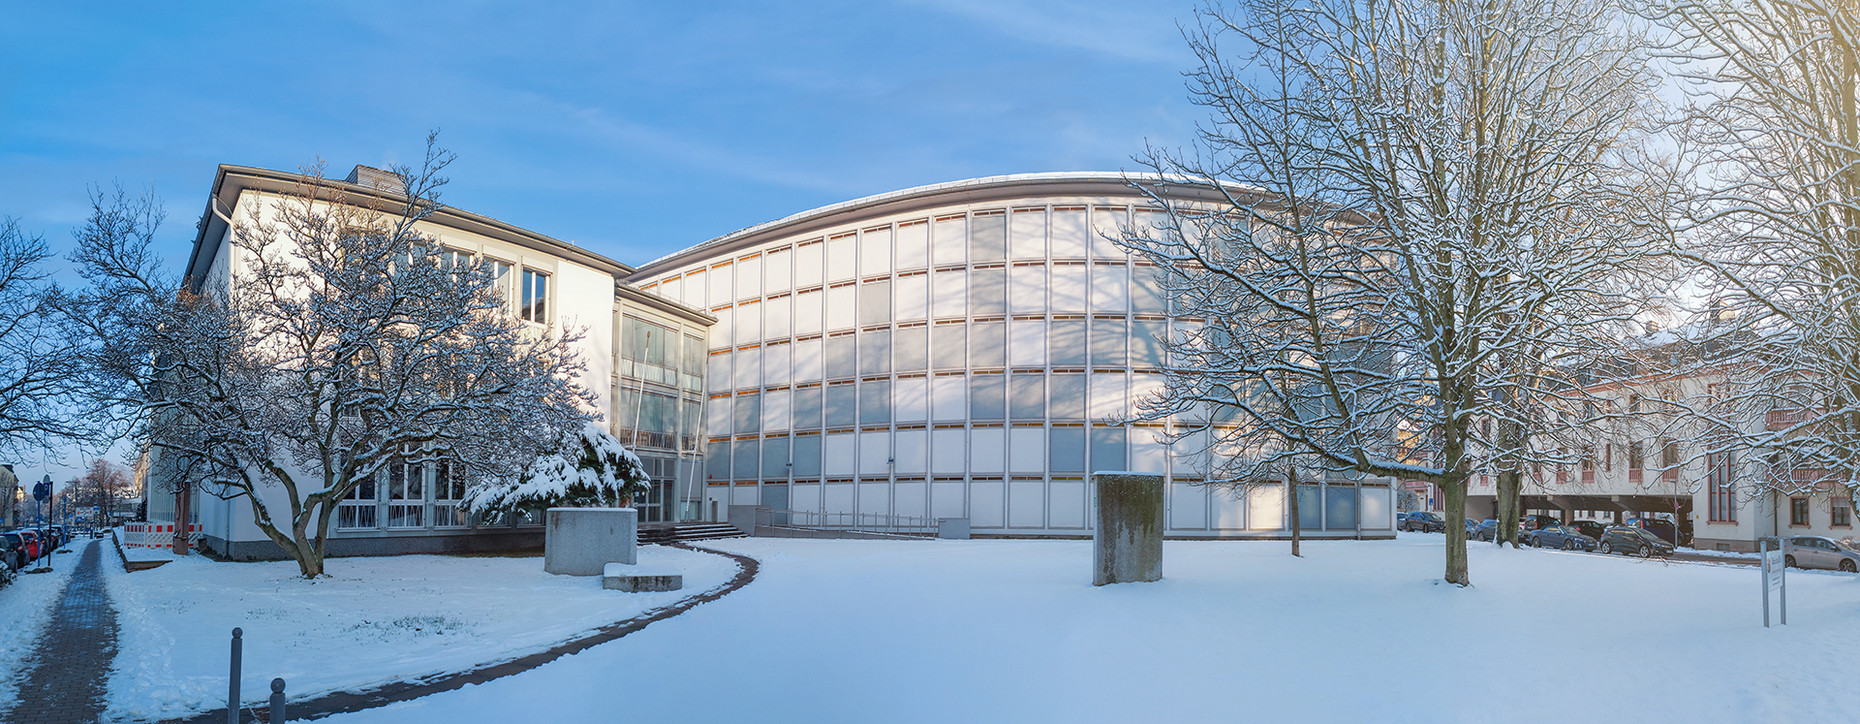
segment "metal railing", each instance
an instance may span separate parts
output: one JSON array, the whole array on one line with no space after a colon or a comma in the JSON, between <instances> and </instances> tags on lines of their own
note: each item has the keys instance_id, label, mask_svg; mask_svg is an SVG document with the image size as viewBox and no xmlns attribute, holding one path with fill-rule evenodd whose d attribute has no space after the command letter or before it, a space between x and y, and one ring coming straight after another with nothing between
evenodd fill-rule
<instances>
[{"instance_id":1,"label":"metal railing","mask_svg":"<svg viewBox=\"0 0 1860 724\"><path fill-rule=\"evenodd\" d=\"M929 517L849 512L831 512L758 509L757 514L757 525L763 525L905 535L919 535L936 536L938 529L938 519Z\"/></svg>"}]
</instances>

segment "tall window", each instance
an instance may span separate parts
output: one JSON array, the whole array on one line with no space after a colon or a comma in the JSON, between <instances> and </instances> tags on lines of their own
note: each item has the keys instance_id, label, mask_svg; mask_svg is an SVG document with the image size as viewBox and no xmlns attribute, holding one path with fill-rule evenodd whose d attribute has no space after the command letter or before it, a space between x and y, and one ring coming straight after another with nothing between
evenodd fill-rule
<instances>
[{"instance_id":1,"label":"tall window","mask_svg":"<svg viewBox=\"0 0 1860 724\"><path fill-rule=\"evenodd\" d=\"M1790 526L1805 526L1809 525L1809 502L1807 498L1790 498Z\"/></svg>"},{"instance_id":2,"label":"tall window","mask_svg":"<svg viewBox=\"0 0 1860 724\"><path fill-rule=\"evenodd\" d=\"M1661 449L1662 480L1669 482L1677 482L1679 473L1678 468L1680 460L1680 454L1679 443L1675 440L1664 440Z\"/></svg>"},{"instance_id":3,"label":"tall window","mask_svg":"<svg viewBox=\"0 0 1860 724\"><path fill-rule=\"evenodd\" d=\"M388 465L388 515L387 528L416 528L425 526L424 513L425 502L424 465L418 462L398 463Z\"/></svg>"},{"instance_id":4,"label":"tall window","mask_svg":"<svg viewBox=\"0 0 1860 724\"><path fill-rule=\"evenodd\" d=\"M548 311L547 307L549 275L533 269L525 268L522 274L522 289L520 315L522 319L533 322L546 324L548 320Z\"/></svg>"},{"instance_id":5,"label":"tall window","mask_svg":"<svg viewBox=\"0 0 1860 724\"><path fill-rule=\"evenodd\" d=\"M338 507L337 524L338 529L369 529L379 527L377 512L377 485L371 477L361 482L345 494Z\"/></svg>"},{"instance_id":6,"label":"tall window","mask_svg":"<svg viewBox=\"0 0 1860 724\"><path fill-rule=\"evenodd\" d=\"M1832 502L1830 525L1834 527L1851 527L1851 515L1849 504L1844 501L1837 500Z\"/></svg>"},{"instance_id":7,"label":"tall window","mask_svg":"<svg viewBox=\"0 0 1860 724\"><path fill-rule=\"evenodd\" d=\"M465 486L463 476L452 475L450 463L444 459L428 462L433 471L434 508L433 515L435 527L461 527L469 525L469 517L462 507L462 502L465 496Z\"/></svg>"},{"instance_id":8,"label":"tall window","mask_svg":"<svg viewBox=\"0 0 1860 724\"><path fill-rule=\"evenodd\" d=\"M1632 482L1638 482L1644 465L1644 455L1642 443L1638 441L1628 443L1628 468Z\"/></svg>"},{"instance_id":9,"label":"tall window","mask_svg":"<svg viewBox=\"0 0 1860 724\"><path fill-rule=\"evenodd\" d=\"M1707 456L1709 517L1709 521L1731 523L1735 522L1735 499L1731 476L1732 460L1730 453L1712 453Z\"/></svg>"}]
</instances>

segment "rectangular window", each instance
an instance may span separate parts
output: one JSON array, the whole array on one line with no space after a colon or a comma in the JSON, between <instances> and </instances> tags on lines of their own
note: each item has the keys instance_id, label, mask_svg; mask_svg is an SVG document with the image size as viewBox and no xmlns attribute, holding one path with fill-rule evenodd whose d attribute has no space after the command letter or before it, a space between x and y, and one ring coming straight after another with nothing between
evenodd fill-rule
<instances>
[{"instance_id":1,"label":"rectangular window","mask_svg":"<svg viewBox=\"0 0 1860 724\"><path fill-rule=\"evenodd\" d=\"M900 328L895 332L893 345L897 369L901 372L920 371L925 369L929 353L928 342L929 328L921 326L916 327Z\"/></svg>"},{"instance_id":2,"label":"rectangular window","mask_svg":"<svg viewBox=\"0 0 1860 724\"><path fill-rule=\"evenodd\" d=\"M937 324L932 329L931 354L934 367L938 369L961 369L967 365L966 342L966 326L962 324Z\"/></svg>"},{"instance_id":3,"label":"rectangular window","mask_svg":"<svg viewBox=\"0 0 1860 724\"><path fill-rule=\"evenodd\" d=\"M1707 456L1708 476L1708 505L1709 521L1714 522L1735 523L1735 498L1731 475L1731 455L1727 453L1712 453Z\"/></svg>"},{"instance_id":4,"label":"rectangular window","mask_svg":"<svg viewBox=\"0 0 1860 724\"><path fill-rule=\"evenodd\" d=\"M1679 473L1680 453L1679 443L1675 440L1665 440L1661 446L1662 469L1662 480L1668 482L1677 482Z\"/></svg>"},{"instance_id":5,"label":"rectangular window","mask_svg":"<svg viewBox=\"0 0 1860 724\"><path fill-rule=\"evenodd\" d=\"M424 513L425 507L425 473L423 464L417 462L398 462L388 465L388 515L387 528L416 528L425 527Z\"/></svg>"},{"instance_id":6,"label":"rectangular window","mask_svg":"<svg viewBox=\"0 0 1860 724\"><path fill-rule=\"evenodd\" d=\"M1050 430L1049 439L1049 470L1056 473L1076 473L1085 471L1085 427L1055 427Z\"/></svg>"},{"instance_id":7,"label":"rectangular window","mask_svg":"<svg viewBox=\"0 0 1860 724\"><path fill-rule=\"evenodd\" d=\"M1639 476L1644 466L1644 455L1641 441L1636 441L1628 443L1628 466L1631 480L1639 483Z\"/></svg>"},{"instance_id":8,"label":"rectangular window","mask_svg":"<svg viewBox=\"0 0 1860 724\"><path fill-rule=\"evenodd\" d=\"M978 214L973 217L973 227L970 231L970 261L989 261L1005 259L1006 250L1006 238L1007 226L1005 213L997 213L984 215Z\"/></svg>"},{"instance_id":9,"label":"rectangular window","mask_svg":"<svg viewBox=\"0 0 1860 724\"><path fill-rule=\"evenodd\" d=\"M1055 320L1050 324L1049 339L1049 359L1054 366L1081 366L1086 364L1087 342L1086 322L1082 320Z\"/></svg>"},{"instance_id":10,"label":"rectangular window","mask_svg":"<svg viewBox=\"0 0 1860 724\"><path fill-rule=\"evenodd\" d=\"M469 516L463 508L462 503L465 496L465 483L464 476L454 475L449 461L437 460L430 463L434 473L434 527L463 527L469 525Z\"/></svg>"},{"instance_id":11,"label":"rectangular window","mask_svg":"<svg viewBox=\"0 0 1860 724\"><path fill-rule=\"evenodd\" d=\"M972 377L970 388L970 418L980 420L998 420L1004 418L1006 411L1006 376L999 374L979 374Z\"/></svg>"},{"instance_id":12,"label":"rectangular window","mask_svg":"<svg viewBox=\"0 0 1860 724\"><path fill-rule=\"evenodd\" d=\"M1130 338L1126 321L1122 319L1092 319L1091 336L1091 364L1123 367L1128 365L1127 344Z\"/></svg>"},{"instance_id":13,"label":"rectangular window","mask_svg":"<svg viewBox=\"0 0 1860 724\"><path fill-rule=\"evenodd\" d=\"M487 259L488 268L493 281L493 290L504 303L507 311L513 298L511 291L513 265L509 263L493 259Z\"/></svg>"},{"instance_id":14,"label":"rectangular window","mask_svg":"<svg viewBox=\"0 0 1860 724\"><path fill-rule=\"evenodd\" d=\"M818 435L806 435L794 438L792 444L793 451L794 477L798 479L808 479L820 477L821 472L821 445L822 437Z\"/></svg>"},{"instance_id":15,"label":"rectangular window","mask_svg":"<svg viewBox=\"0 0 1860 724\"><path fill-rule=\"evenodd\" d=\"M337 528L342 529L371 529L380 527L377 516L378 496L378 487L373 477L364 480L348 491L339 505Z\"/></svg>"},{"instance_id":16,"label":"rectangular window","mask_svg":"<svg viewBox=\"0 0 1860 724\"><path fill-rule=\"evenodd\" d=\"M1051 377L1048 408L1052 419L1083 419L1085 415L1086 377L1080 374L1055 374Z\"/></svg>"},{"instance_id":17,"label":"rectangular window","mask_svg":"<svg viewBox=\"0 0 1860 724\"><path fill-rule=\"evenodd\" d=\"M851 333L837 336L826 339L826 376L830 379L856 376L856 338Z\"/></svg>"},{"instance_id":18,"label":"rectangular window","mask_svg":"<svg viewBox=\"0 0 1860 724\"><path fill-rule=\"evenodd\" d=\"M795 389L793 393L793 428L797 430L817 429L821 426L823 417L823 388L817 386Z\"/></svg>"},{"instance_id":19,"label":"rectangular window","mask_svg":"<svg viewBox=\"0 0 1860 724\"><path fill-rule=\"evenodd\" d=\"M971 364L976 367L1000 367L1006 365L1007 341L1006 335L1007 325L1003 322L973 323L973 328L970 353Z\"/></svg>"},{"instance_id":20,"label":"rectangular window","mask_svg":"<svg viewBox=\"0 0 1860 724\"><path fill-rule=\"evenodd\" d=\"M860 424L888 424L891 420L891 394L889 381L878 381L867 381L859 384L860 412Z\"/></svg>"},{"instance_id":21,"label":"rectangular window","mask_svg":"<svg viewBox=\"0 0 1860 724\"><path fill-rule=\"evenodd\" d=\"M891 354L891 331L888 329L858 332L859 375L876 375L890 372Z\"/></svg>"},{"instance_id":22,"label":"rectangular window","mask_svg":"<svg viewBox=\"0 0 1860 724\"><path fill-rule=\"evenodd\" d=\"M1090 440L1090 466L1092 471L1120 471L1126 469L1127 463L1126 429L1119 427L1100 427L1091 429Z\"/></svg>"},{"instance_id":23,"label":"rectangular window","mask_svg":"<svg viewBox=\"0 0 1860 724\"><path fill-rule=\"evenodd\" d=\"M1805 526L1809 525L1809 501L1805 498L1790 498L1790 524L1792 527L1797 526Z\"/></svg>"},{"instance_id":24,"label":"rectangular window","mask_svg":"<svg viewBox=\"0 0 1860 724\"><path fill-rule=\"evenodd\" d=\"M825 399L826 425L830 427L850 426L856 424L857 400L855 387L851 384L836 384L827 388Z\"/></svg>"},{"instance_id":25,"label":"rectangular window","mask_svg":"<svg viewBox=\"0 0 1860 724\"><path fill-rule=\"evenodd\" d=\"M978 269L971 272L969 281L970 313L975 316L988 316L1005 315L1007 311L1007 289L1006 268Z\"/></svg>"},{"instance_id":26,"label":"rectangular window","mask_svg":"<svg viewBox=\"0 0 1860 724\"><path fill-rule=\"evenodd\" d=\"M1019 374L1010 378L1010 409L1013 419L1032 420L1043 419L1045 415L1045 381L1043 376L1038 374Z\"/></svg>"},{"instance_id":27,"label":"rectangular window","mask_svg":"<svg viewBox=\"0 0 1860 724\"><path fill-rule=\"evenodd\" d=\"M525 268L522 276L521 318L528 321L547 324L548 320L548 291L549 275L533 269Z\"/></svg>"},{"instance_id":28,"label":"rectangular window","mask_svg":"<svg viewBox=\"0 0 1860 724\"><path fill-rule=\"evenodd\" d=\"M1851 519L1850 510L1846 502L1836 501L1832 503L1830 523L1832 527L1851 527Z\"/></svg>"},{"instance_id":29,"label":"rectangular window","mask_svg":"<svg viewBox=\"0 0 1860 724\"><path fill-rule=\"evenodd\" d=\"M892 300L889 281L878 281L865 284L860 287L858 323L862 326L890 323L892 317L891 310Z\"/></svg>"}]
</instances>

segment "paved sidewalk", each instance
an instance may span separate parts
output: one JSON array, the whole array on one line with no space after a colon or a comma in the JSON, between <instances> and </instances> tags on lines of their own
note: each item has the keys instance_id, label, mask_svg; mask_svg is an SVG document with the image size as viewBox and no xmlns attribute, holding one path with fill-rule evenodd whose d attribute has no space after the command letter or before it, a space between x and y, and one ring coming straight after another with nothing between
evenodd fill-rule
<instances>
[{"instance_id":1,"label":"paved sidewalk","mask_svg":"<svg viewBox=\"0 0 1860 724\"><path fill-rule=\"evenodd\" d=\"M25 668L26 674L19 683L19 701L0 718L13 724L90 724L99 721L104 707L105 684L116 652L117 633L116 612L105 589L100 568L101 540L91 540L86 546ZM67 555L55 564L70 565Z\"/></svg>"}]
</instances>

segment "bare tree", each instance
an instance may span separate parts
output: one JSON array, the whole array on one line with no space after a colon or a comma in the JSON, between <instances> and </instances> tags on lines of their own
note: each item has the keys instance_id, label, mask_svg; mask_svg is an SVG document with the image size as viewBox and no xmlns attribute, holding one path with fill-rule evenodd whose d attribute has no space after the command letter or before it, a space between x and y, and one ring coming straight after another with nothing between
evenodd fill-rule
<instances>
[{"instance_id":1,"label":"bare tree","mask_svg":"<svg viewBox=\"0 0 1860 724\"><path fill-rule=\"evenodd\" d=\"M220 289L161 277L147 245L151 235L110 232L111 208L94 215L77 256L91 277L98 338L95 359L117 402L132 412L151 447L199 476L191 482L210 495L248 500L255 524L311 577L321 575L334 511L344 496L398 459L445 459L453 474L482 482L515 477L534 457L590 418L592 395L575 381L584 367L573 351L578 331L534 332L508 312L487 266L460 259L415 229L437 210L442 171L453 158L430 139L422 167L393 169L405 181L400 195L356 194L323 179L320 165L307 170L302 185L231 230L240 273Z\"/></svg>"},{"instance_id":2,"label":"bare tree","mask_svg":"<svg viewBox=\"0 0 1860 724\"><path fill-rule=\"evenodd\" d=\"M1704 457L1717 474L1707 477L1743 499L1771 494L1806 495L1836 484L1852 499L1860 488L1860 15L1851 3L1834 0L1729 0L1721 3L1653 2L1646 10L1678 36L1675 53L1692 102L1684 126L1691 174L1703 186L1686 216L1697 245L1683 254L1706 269L1701 291L1711 301L1698 328L1707 331L1686 372L1707 383L1680 402L1699 441L1685 456L1688 461Z\"/></svg>"},{"instance_id":3,"label":"bare tree","mask_svg":"<svg viewBox=\"0 0 1860 724\"><path fill-rule=\"evenodd\" d=\"M115 503L133 492L133 484L126 470L106 459L94 459L84 475L72 480L64 493L79 510L94 505L98 511L98 523L107 522L113 511Z\"/></svg>"},{"instance_id":4,"label":"bare tree","mask_svg":"<svg viewBox=\"0 0 1860 724\"><path fill-rule=\"evenodd\" d=\"M50 281L43 264L51 255L42 237L23 232L14 218L0 218L0 450L15 459L41 459L63 442L96 442L102 435L95 417L82 405L86 401L81 350L67 317L59 312L62 296Z\"/></svg>"},{"instance_id":5,"label":"bare tree","mask_svg":"<svg viewBox=\"0 0 1860 724\"><path fill-rule=\"evenodd\" d=\"M1501 393L1543 369L1507 364L1507 359L1561 351L1565 340L1622 318L1594 301L1619 297L1629 285L1620 276L1642 225L1619 179L1651 85L1640 43L1606 0L1383 2L1254 0L1229 11L1210 8L1189 40L1202 65L1190 74L1191 93L1214 114L1194 155L1153 150L1146 160L1161 180L1132 180L1167 215L1155 229L1131 228L1121 241L1134 253L1159 265L1161 284L1181 314L1201 324L1171 340L1165 390L1142 405L1146 417L1189 420L1174 427L1176 441L1204 434L1219 449L1215 484L1244 485L1279 477L1288 456L1300 456L1327 473L1423 479L1441 487L1450 519L1463 517L1468 475L1495 446L1475 433L1474 421L1512 413ZM1445 580L1468 585L1464 527L1448 525ZM1175 201L1162 187L1189 183L1223 195L1217 204ZM1191 413L1203 406L1234 411L1233 419Z\"/></svg>"}]
</instances>

